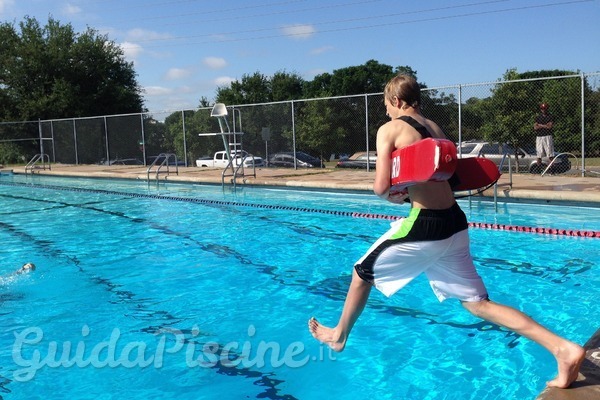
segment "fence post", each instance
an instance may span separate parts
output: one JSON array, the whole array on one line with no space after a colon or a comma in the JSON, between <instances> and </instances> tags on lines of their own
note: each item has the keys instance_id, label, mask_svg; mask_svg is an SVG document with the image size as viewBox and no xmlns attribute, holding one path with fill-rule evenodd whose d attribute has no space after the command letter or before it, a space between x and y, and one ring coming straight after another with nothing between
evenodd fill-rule
<instances>
[{"instance_id":1,"label":"fence post","mask_svg":"<svg viewBox=\"0 0 600 400\"><path fill-rule=\"evenodd\" d=\"M459 84L458 87L458 137L459 149L462 142L462 85ZM460 152L459 155L461 155Z\"/></svg>"},{"instance_id":2,"label":"fence post","mask_svg":"<svg viewBox=\"0 0 600 400\"><path fill-rule=\"evenodd\" d=\"M42 156L42 158L44 154L43 141L42 128L41 119L38 119L38 130L40 145L39 143L40 149L40 153Z\"/></svg>"},{"instance_id":3,"label":"fence post","mask_svg":"<svg viewBox=\"0 0 600 400\"><path fill-rule=\"evenodd\" d=\"M293 148L294 154L296 151L296 139L295 120L295 106L294 108L295 101L293 100L291 100L291 110L292 130L292 134Z\"/></svg>"},{"instance_id":4,"label":"fence post","mask_svg":"<svg viewBox=\"0 0 600 400\"><path fill-rule=\"evenodd\" d=\"M146 161L147 157L146 156L145 139L145 135L143 113L140 113L141 129L141 134L142 138L141 145L143 160L143 165L146 166Z\"/></svg>"},{"instance_id":5,"label":"fence post","mask_svg":"<svg viewBox=\"0 0 600 400\"><path fill-rule=\"evenodd\" d=\"M182 120L183 140L184 160L184 162L186 167L188 166L187 157L187 153L186 136L185 117L185 113L183 109L182 111Z\"/></svg>"},{"instance_id":6,"label":"fence post","mask_svg":"<svg viewBox=\"0 0 600 400\"><path fill-rule=\"evenodd\" d=\"M107 121L106 116L103 117L104 122L105 136L106 149L106 153L107 159L106 157L107 163L107 165L111 165L110 161L109 142L108 136Z\"/></svg>"},{"instance_id":7,"label":"fence post","mask_svg":"<svg viewBox=\"0 0 600 400\"><path fill-rule=\"evenodd\" d=\"M365 101L365 135L366 141L367 161L367 171L370 171L370 162L369 143L369 137L368 120L369 122L368 115L368 98L367 94L364 95Z\"/></svg>"},{"instance_id":8,"label":"fence post","mask_svg":"<svg viewBox=\"0 0 600 400\"><path fill-rule=\"evenodd\" d=\"M74 139L75 157L75 162L77 166L78 164L78 153L77 138L76 123L74 118L73 121L73 135Z\"/></svg>"},{"instance_id":9,"label":"fence post","mask_svg":"<svg viewBox=\"0 0 600 400\"><path fill-rule=\"evenodd\" d=\"M581 146L581 173L582 177L585 177L585 76L582 72L581 77L581 141L582 139Z\"/></svg>"},{"instance_id":10,"label":"fence post","mask_svg":"<svg viewBox=\"0 0 600 400\"><path fill-rule=\"evenodd\" d=\"M51 136L52 144L53 158L53 162L56 163L56 153L55 146L54 133L53 126L53 122L51 119Z\"/></svg>"}]
</instances>

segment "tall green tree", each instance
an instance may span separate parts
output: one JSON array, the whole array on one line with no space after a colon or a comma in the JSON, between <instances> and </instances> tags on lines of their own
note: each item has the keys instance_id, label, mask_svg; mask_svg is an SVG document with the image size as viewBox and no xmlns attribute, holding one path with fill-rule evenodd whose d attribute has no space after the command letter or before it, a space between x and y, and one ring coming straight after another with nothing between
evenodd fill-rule
<instances>
[{"instance_id":1,"label":"tall green tree","mask_svg":"<svg viewBox=\"0 0 600 400\"><path fill-rule=\"evenodd\" d=\"M395 68L386 64L382 64L375 60L369 60L364 65L346 67L335 70L331 73L325 73L315 76L313 80L306 83L304 91L305 97L343 96L382 92L386 83L395 75L399 73L405 73L416 77L416 71L407 66L399 66Z\"/></svg>"},{"instance_id":2,"label":"tall green tree","mask_svg":"<svg viewBox=\"0 0 600 400\"><path fill-rule=\"evenodd\" d=\"M302 98L304 80L298 74L282 71L278 71L271 77L265 75L259 72L251 74L244 74L241 79L231 82L229 86L224 86L217 88L216 97L216 102L224 103L228 105L238 105L282 101Z\"/></svg>"},{"instance_id":3,"label":"tall green tree","mask_svg":"<svg viewBox=\"0 0 600 400\"><path fill-rule=\"evenodd\" d=\"M90 27L84 33L76 33L70 24L63 25L51 17L44 27L34 18L27 17L17 25L6 23L0 23L0 118L7 120L27 120L64 118L139 112L143 111L142 89L137 82L133 64L125 60L122 48Z\"/></svg>"}]
</instances>

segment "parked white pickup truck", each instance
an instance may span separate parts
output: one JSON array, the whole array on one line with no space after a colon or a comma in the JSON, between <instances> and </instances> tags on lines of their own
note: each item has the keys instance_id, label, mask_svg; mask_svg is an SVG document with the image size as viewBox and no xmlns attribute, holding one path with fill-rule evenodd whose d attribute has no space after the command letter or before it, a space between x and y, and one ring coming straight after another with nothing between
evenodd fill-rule
<instances>
[{"instance_id":1,"label":"parked white pickup truck","mask_svg":"<svg viewBox=\"0 0 600 400\"><path fill-rule=\"evenodd\" d=\"M243 166L248 168L257 167L264 167L264 160L260 157L254 156L244 151L239 151L230 154L233 159L233 165L236 167L240 165L243 159ZM196 160L196 167L222 168L227 167L228 161L227 155L225 151L220 151L215 153L213 158L200 158Z\"/></svg>"}]
</instances>

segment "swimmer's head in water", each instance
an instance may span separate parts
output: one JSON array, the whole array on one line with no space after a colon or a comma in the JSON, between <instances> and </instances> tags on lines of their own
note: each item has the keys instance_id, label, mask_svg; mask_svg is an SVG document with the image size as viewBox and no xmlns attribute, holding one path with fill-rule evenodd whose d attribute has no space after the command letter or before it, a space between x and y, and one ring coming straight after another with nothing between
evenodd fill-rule
<instances>
[{"instance_id":1,"label":"swimmer's head in water","mask_svg":"<svg viewBox=\"0 0 600 400\"><path fill-rule=\"evenodd\" d=\"M31 263L25 263L18 272L21 273L25 273L30 272L35 270L36 268L35 264Z\"/></svg>"}]
</instances>

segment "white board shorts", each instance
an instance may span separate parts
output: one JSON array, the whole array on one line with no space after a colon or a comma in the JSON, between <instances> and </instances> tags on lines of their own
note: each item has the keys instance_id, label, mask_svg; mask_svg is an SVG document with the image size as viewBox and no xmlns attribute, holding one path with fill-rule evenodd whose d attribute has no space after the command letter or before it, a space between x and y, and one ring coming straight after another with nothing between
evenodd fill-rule
<instances>
[{"instance_id":1,"label":"white board shorts","mask_svg":"<svg viewBox=\"0 0 600 400\"><path fill-rule=\"evenodd\" d=\"M546 136L540 136L536 137L536 153L539 158L548 157L554 157L554 150L553 137L550 135Z\"/></svg>"},{"instance_id":2,"label":"white board shorts","mask_svg":"<svg viewBox=\"0 0 600 400\"><path fill-rule=\"evenodd\" d=\"M456 203L453 207L445 210L411 209L408 217L391 223L391 228L371 246L367 253L355 264L355 270L362 279L372 284L385 295L389 297L406 285L420 274L425 273L435 294L440 302L448 298L454 298L467 302L475 302L488 299L488 294L484 284L474 266L469 247L468 225L464 214Z\"/></svg>"}]
</instances>

